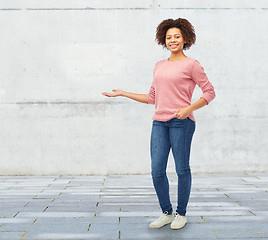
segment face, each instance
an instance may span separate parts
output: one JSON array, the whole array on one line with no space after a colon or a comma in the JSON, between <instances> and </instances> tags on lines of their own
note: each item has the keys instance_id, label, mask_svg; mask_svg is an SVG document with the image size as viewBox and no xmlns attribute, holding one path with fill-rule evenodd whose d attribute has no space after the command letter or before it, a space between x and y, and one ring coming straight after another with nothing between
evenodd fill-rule
<instances>
[{"instance_id":1,"label":"face","mask_svg":"<svg viewBox=\"0 0 268 240\"><path fill-rule=\"evenodd\" d=\"M166 33L166 37L165 42L166 40L166 45L170 51L174 52L175 53L181 51L183 48L184 43L186 43L183 38L182 33L181 35L181 30L178 28L170 28Z\"/></svg>"}]
</instances>

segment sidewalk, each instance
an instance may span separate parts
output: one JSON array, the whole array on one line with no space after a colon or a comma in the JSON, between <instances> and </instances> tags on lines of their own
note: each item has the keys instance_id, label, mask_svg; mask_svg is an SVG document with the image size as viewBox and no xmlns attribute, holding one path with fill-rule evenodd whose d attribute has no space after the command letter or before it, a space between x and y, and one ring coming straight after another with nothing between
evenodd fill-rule
<instances>
[{"instance_id":1,"label":"sidewalk","mask_svg":"<svg viewBox=\"0 0 268 240\"><path fill-rule=\"evenodd\" d=\"M211 239L245 240L250 239L268 239L268 173L243 173L239 174L192 174L192 190L188 207L187 217L188 221L187 225L181 230L171 230L169 225L159 229L149 229L148 224L161 214L150 175L120 175L96 176L0 176L0 239L24 240L43 239L76 239L202 239L206 240ZM169 175L171 199L174 209L176 206L176 175Z\"/></svg>"}]
</instances>

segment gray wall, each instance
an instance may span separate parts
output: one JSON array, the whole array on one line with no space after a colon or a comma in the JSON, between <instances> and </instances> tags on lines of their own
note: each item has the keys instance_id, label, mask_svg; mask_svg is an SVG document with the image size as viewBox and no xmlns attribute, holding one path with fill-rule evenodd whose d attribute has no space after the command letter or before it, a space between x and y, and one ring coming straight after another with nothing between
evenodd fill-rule
<instances>
[{"instance_id":1,"label":"gray wall","mask_svg":"<svg viewBox=\"0 0 268 240\"><path fill-rule=\"evenodd\" d=\"M191 165L194 172L268 171L267 154L267 67L268 33L267 35L268 7L267 1L229 1L199 0L181 1L152 0L128 1L90 0L62 1L58 0L42 1L30 0L26 1L2 0L0 4L0 23L1 27L0 50L0 71L1 75L0 88L0 175L100 174L123 173L150 173L149 140L154 106L140 103L124 98L106 98L100 93L116 88L138 93L148 93L151 83L154 66L157 61L169 57L169 53L154 42L156 26L165 18L187 18L195 27L198 41L190 50L185 51L185 55L199 60L215 88L216 98L207 106L195 112L197 126L192 145ZM197 86L193 98L193 102L197 101L202 93ZM170 172L174 171L173 159L171 154L168 168Z\"/></svg>"}]
</instances>

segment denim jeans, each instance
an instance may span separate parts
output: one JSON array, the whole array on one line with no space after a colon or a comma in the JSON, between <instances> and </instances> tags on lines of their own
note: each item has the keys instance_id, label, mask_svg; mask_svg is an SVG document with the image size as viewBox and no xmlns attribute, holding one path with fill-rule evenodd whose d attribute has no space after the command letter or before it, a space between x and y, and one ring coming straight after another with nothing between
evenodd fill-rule
<instances>
[{"instance_id":1,"label":"denim jeans","mask_svg":"<svg viewBox=\"0 0 268 240\"><path fill-rule=\"evenodd\" d=\"M160 206L163 212L168 212L169 215L173 212L169 194L169 182L166 174L166 170L169 153L171 148L175 163L176 171L178 178L178 188L177 207L176 212L183 216L186 214L186 209L189 199L191 188L191 171L189 163L192 138L195 130L195 122L188 117L184 119L174 118L168 121L159 121L153 120L150 145L151 159L151 173L155 190L157 195Z\"/></svg>"}]
</instances>

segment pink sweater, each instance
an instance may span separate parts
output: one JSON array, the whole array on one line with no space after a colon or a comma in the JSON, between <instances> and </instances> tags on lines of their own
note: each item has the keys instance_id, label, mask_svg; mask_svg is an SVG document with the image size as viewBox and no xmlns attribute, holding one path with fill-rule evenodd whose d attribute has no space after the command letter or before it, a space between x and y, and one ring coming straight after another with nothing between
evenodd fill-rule
<instances>
[{"instance_id":1,"label":"pink sweater","mask_svg":"<svg viewBox=\"0 0 268 240\"><path fill-rule=\"evenodd\" d=\"M167 59L159 61L156 63L153 76L153 82L149 92L146 96L149 104L155 104L155 113L152 119L160 121L167 121L177 116L175 113L178 109L191 105L191 100L194 89L197 84L201 89L203 93L202 97L206 100L208 105L215 97L214 86L209 82L209 81L204 71L204 69L198 61L189 57L184 58L184 59L176 61L170 61ZM189 118L195 121L193 113L189 114Z\"/></svg>"}]
</instances>

